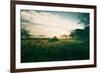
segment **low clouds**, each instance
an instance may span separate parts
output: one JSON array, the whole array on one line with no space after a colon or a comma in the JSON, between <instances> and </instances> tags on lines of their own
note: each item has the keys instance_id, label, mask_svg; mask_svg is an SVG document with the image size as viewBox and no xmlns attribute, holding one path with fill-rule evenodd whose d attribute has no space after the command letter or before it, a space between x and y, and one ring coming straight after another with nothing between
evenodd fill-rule
<instances>
[{"instance_id":1,"label":"low clouds","mask_svg":"<svg viewBox=\"0 0 100 73\"><path fill-rule=\"evenodd\" d=\"M85 28L81 25L77 24L77 21L72 20L66 17L67 18L65 18L60 15L56 13L43 11L36 11L28 10L30 11L26 10L22 10L21 13L21 20L22 18L21 23L22 28L24 28L30 31L30 34L39 35L45 35L49 37L55 36L59 36L63 34L65 34L69 35L71 32L72 31L76 29L77 29L81 28L79 29ZM67 15L67 12L66 13Z\"/></svg>"}]
</instances>

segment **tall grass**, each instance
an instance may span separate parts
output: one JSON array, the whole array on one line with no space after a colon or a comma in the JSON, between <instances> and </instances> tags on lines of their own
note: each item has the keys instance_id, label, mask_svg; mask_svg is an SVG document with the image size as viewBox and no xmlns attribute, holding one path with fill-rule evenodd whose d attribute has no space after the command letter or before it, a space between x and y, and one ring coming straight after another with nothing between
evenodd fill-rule
<instances>
[{"instance_id":1,"label":"tall grass","mask_svg":"<svg viewBox=\"0 0 100 73\"><path fill-rule=\"evenodd\" d=\"M65 40L67 39L63 40L55 41L51 42L50 40L50 42L47 40L39 39L41 40L29 39L23 39L25 40L21 40L21 62L37 62L52 61L57 61L72 60L82 60L89 59L89 42L85 41L77 40L69 39L71 40Z\"/></svg>"}]
</instances>

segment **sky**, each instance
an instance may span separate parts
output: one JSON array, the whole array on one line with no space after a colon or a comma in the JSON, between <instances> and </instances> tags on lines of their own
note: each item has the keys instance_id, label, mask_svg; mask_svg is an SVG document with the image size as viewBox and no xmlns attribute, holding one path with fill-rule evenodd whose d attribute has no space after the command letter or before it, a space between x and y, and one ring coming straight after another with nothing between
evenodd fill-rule
<instances>
[{"instance_id":1,"label":"sky","mask_svg":"<svg viewBox=\"0 0 100 73\"><path fill-rule=\"evenodd\" d=\"M28 30L30 35L34 35L36 36L43 35L47 37L51 37L56 36L58 37L62 35L70 35L71 32L76 29L83 29L84 27L83 25L79 24L77 23L79 23L79 19L78 16L82 13L72 12L68 12L52 11L48 11L32 10L21 10L21 28L23 28L27 30Z\"/></svg>"}]
</instances>

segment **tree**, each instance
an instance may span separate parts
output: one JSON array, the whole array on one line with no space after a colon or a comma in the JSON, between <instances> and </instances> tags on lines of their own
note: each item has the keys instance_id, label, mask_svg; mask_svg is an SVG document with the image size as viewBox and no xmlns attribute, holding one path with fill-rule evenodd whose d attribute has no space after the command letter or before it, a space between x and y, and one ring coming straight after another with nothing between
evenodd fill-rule
<instances>
[{"instance_id":1,"label":"tree","mask_svg":"<svg viewBox=\"0 0 100 73\"><path fill-rule=\"evenodd\" d=\"M83 13L81 14L80 14L78 18L79 18L80 22L79 20L80 25L81 23L84 24L85 28L84 26L84 31L82 33L84 38L90 39L89 38L89 30L90 26L89 28L90 20L89 13Z\"/></svg>"},{"instance_id":2,"label":"tree","mask_svg":"<svg viewBox=\"0 0 100 73\"><path fill-rule=\"evenodd\" d=\"M90 22L89 13L82 13L78 16L79 22L79 24L84 24L86 26L90 24Z\"/></svg>"},{"instance_id":3,"label":"tree","mask_svg":"<svg viewBox=\"0 0 100 73\"><path fill-rule=\"evenodd\" d=\"M29 37L30 35L29 36L29 31L25 29L21 29L21 38L24 39Z\"/></svg>"},{"instance_id":4,"label":"tree","mask_svg":"<svg viewBox=\"0 0 100 73\"><path fill-rule=\"evenodd\" d=\"M89 39L89 26L90 22L89 13L82 13L78 16L79 22L79 24L83 24L85 26L84 29L77 29L73 31L72 32L70 36L74 38L81 39Z\"/></svg>"},{"instance_id":5,"label":"tree","mask_svg":"<svg viewBox=\"0 0 100 73\"><path fill-rule=\"evenodd\" d=\"M82 29L77 29L73 31L70 36L76 39L80 39L83 38L84 34L84 30Z\"/></svg>"},{"instance_id":6,"label":"tree","mask_svg":"<svg viewBox=\"0 0 100 73\"><path fill-rule=\"evenodd\" d=\"M89 26L87 26L83 29L77 29L73 31L72 32L70 35L71 37L76 39L80 39L83 40L81 39L85 40L83 39L89 40Z\"/></svg>"},{"instance_id":7,"label":"tree","mask_svg":"<svg viewBox=\"0 0 100 73\"><path fill-rule=\"evenodd\" d=\"M59 41L57 37L55 36L47 41L52 42Z\"/></svg>"},{"instance_id":8,"label":"tree","mask_svg":"<svg viewBox=\"0 0 100 73\"><path fill-rule=\"evenodd\" d=\"M90 30L89 26L86 26L84 29L84 38L90 39L89 38L89 28Z\"/></svg>"}]
</instances>

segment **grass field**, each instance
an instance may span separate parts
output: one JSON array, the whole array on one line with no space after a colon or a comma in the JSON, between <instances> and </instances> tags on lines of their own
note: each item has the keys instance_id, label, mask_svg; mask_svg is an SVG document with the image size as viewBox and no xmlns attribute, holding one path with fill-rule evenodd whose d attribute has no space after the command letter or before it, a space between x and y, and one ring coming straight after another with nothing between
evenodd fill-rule
<instances>
[{"instance_id":1,"label":"grass field","mask_svg":"<svg viewBox=\"0 0 100 73\"><path fill-rule=\"evenodd\" d=\"M89 43L90 42L86 41L71 39L60 39L57 41L49 42L49 38L45 39L46 38L35 38L33 39L22 39L21 42L21 62L25 62L23 63L30 62L39 62L54 61L62 61L67 60L65 61L70 60L82 60L89 59Z\"/></svg>"}]
</instances>

